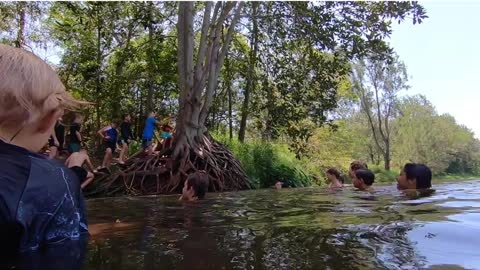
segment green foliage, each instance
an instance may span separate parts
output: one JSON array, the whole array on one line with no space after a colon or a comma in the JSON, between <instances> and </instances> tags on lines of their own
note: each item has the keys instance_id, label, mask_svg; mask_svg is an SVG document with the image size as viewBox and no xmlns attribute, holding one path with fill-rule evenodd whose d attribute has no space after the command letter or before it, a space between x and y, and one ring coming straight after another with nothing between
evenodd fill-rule
<instances>
[{"instance_id":1,"label":"green foliage","mask_svg":"<svg viewBox=\"0 0 480 270\"><path fill-rule=\"evenodd\" d=\"M162 115L170 114L176 110L178 94L176 64L176 41L175 36L167 38L170 30L164 28L167 17L162 12L171 12L171 3L162 2L55 2L50 10L50 17L47 23L51 38L64 50L59 71L68 89L78 96L96 104L86 110L87 120L86 125L93 131L113 119L118 119L122 114L127 112L138 118L136 128L137 134L141 131L146 110L149 103Z\"/></svg>"},{"instance_id":2,"label":"green foliage","mask_svg":"<svg viewBox=\"0 0 480 270\"><path fill-rule=\"evenodd\" d=\"M29 2L25 1L0 1L0 43L7 44L18 47L24 47L30 50L37 45L46 46L48 36L43 26L43 22L46 18L51 3L40 1L33 1Z\"/></svg>"},{"instance_id":3,"label":"green foliage","mask_svg":"<svg viewBox=\"0 0 480 270\"><path fill-rule=\"evenodd\" d=\"M373 55L366 59L362 59L355 64L352 74L353 89L359 98L361 111L364 115L370 128L369 132L373 140L376 151L380 153L383 157L385 169L389 171L391 164L391 150L392 138L394 138L393 129L393 120L397 113L397 96L400 91L408 89L408 75L404 64L397 55L391 55L391 61L385 61Z\"/></svg>"},{"instance_id":4,"label":"green foliage","mask_svg":"<svg viewBox=\"0 0 480 270\"><path fill-rule=\"evenodd\" d=\"M392 170L388 171L383 168L384 167L376 166L369 166L369 167L375 175L375 182L378 183L384 183L395 182L399 174L399 171Z\"/></svg>"},{"instance_id":5,"label":"green foliage","mask_svg":"<svg viewBox=\"0 0 480 270\"><path fill-rule=\"evenodd\" d=\"M232 140L221 134L215 134L216 139L227 145L232 150L234 154L241 162L249 179L253 185L258 188L267 188L273 186L278 181L283 182L285 186L294 187L302 187L311 186L314 181L313 175L309 173L307 168L303 166L302 162L296 159L294 154L289 151L287 146L283 144L278 144L259 141L251 142L243 144L239 143L236 139Z\"/></svg>"},{"instance_id":6,"label":"green foliage","mask_svg":"<svg viewBox=\"0 0 480 270\"><path fill-rule=\"evenodd\" d=\"M376 150L376 146L368 126L364 113L355 109L355 106L350 107L353 112L345 117L334 122L336 128L323 127L317 128L309 142L307 155L308 159L323 170L334 167L344 172L348 170L349 163L353 160L361 160L366 161L377 176L377 182L389 182L394 181L404 164L410 162L423 163L429 166L435 175L441 176L450 174L459 175L478 175L480 166L480 143L469 129L456 123L454 118L448 115L439 115L431 103L422 96L406 96L398 100L397 105L398 112L392 120L392 169L388 171L382 168L383 160L381 153Z\"/></svg>"},{"instance_id":7,"label":"green foliage","mask_svg":"<svg viewBox=\"0 0 480 270\"><path fill-rule=\"evenodd\" d=\"M252 108L245 113L252 119L247 128L247 137L275 140L283 136L289 137L288 144L299 159L306 154L309 140L313 135L314 128L330 123L329 115L338 103L339 97L345 94L346 86L350 83L346 79L350 71L350 59L373 53L389 56L391 50L383 40L391 33L391 20L402 21L406 18L412 18L414 23L419 23L426 17L424 8L415 2L292 2L274 1L274 2L247 3L245 11L247 19L242 30L251 42L250 48L245 48L244 56L258 48L258 59L250 60L244 57L236 56L240 63L249 63L248 68L253 69L254 87L242 87L243 79L238 78L238 89L249 93L251 105L247 103L245 108ZM238 116L233 119L230 115L238 115L238 106L233 105L233 113L228 106L214 106L209 123L217 122L217 128L224 128L233 121L232 127L238 127ZM230 84L222 84L219 93L225 93ZM257 32L254 22L258 22L258 40L251 38ZM237 65L243 67L239 73L245 78L245 65ZM261 16L256 16L253 10L257 10ZM225 105L226 97L221 97ZM343 16L337 16L340 11ZM229 109L232 114L226 114Z\"/></svg>"},{"instance_id":8,"label":"green foliage","mask_svg":"<svg viewBox=\"0 0 480 270\"><path fill-rule=\"evenodd\" d=\"M131 140L130 143L129 147L129 151L128 155L130 156L136 153L142 149L142 145L141 141Z\"/></svg>"},{"instance_id":9,"label":"green foliage","mask_svg":"<svg viewBox=\"0 0 480 270\"><path fill-rule=\"evenodd\" d=\"M480 143L466 127L458 125L451 116L438 114L426 98L415 96L400 99L396 94L399 89L406 88L406 71L385 41L392 31L392 22L411 18L414 24L426 19L425 10L416 2L255 2L259 16L253 15L253 3L246 2L242 22L237 27L224 66L220 71L219 83L207 121L208 128L222 141L230 147L242 163L252 183L258 187L269 187L279 180L290 186L307 186L320 183L326 169L334 167L346 175L350 161L358 159L365 161L375 170L378 182L393 181L402 165L407 162L423 162L430 166L436 174L480 174ZM178 3L173 2L33 2L26 4L27 21L25 38L29 44L42 39L34 35L48 31L48 42L61 49L60 62L57 68L67 88L74 96L96 103L84 112L87 117L86 132L95 133L99 127L126 112L134 116L134 128L138 136L142 131L146 111L150 105L162 116L178 112L177 35L175 24ZM392 172L381 169L386 144L380 130L371 131L367 116L360 112L359 91L352 91L358 82L350 80L353 59L359 59L374 56L373 75L379 75L386 95L379 97L388 101L381 111L391 110L389 117ZM0 2L0 42L13 45L20 28L17 19L19 2ZM222 135L229 129L232 135L238 130L248 78L252 75L250 99L248 108L246 143L241 144ZM364 104L373 105L375 99L372 91L368 91ZM140 149L140 142L133 142L130 148L131 154ZM196 10L201 14L204 3L196 3ZM254 28L258 28L258 40L252 39ZM259 50L256 59L250 58L255 47ZM372 82L365 82L363 86L372 88ZM258 26L253 28L254 18ZM371 110L373 116L379 113Z\"/></svg>"},{"instance_id":10,"label":"green foliage","mask_svg":"<svg viewBox=\"0 0 480 270\"><path fill-rule=\"evenodd\" d=\"M446 115L438 115L433 106L424 96L414 96L403 99L399 106L402 116L398 118L396 123L397 129L397 138L395 144L395 151L399 163L410 162L420 162L428 164L436 174L444 173L462 173L473 174L478 173L480 159L479 152L480 142L474 138L473 134L468 128L458 125L453 117Z\"/></svg>"}]
</instances>

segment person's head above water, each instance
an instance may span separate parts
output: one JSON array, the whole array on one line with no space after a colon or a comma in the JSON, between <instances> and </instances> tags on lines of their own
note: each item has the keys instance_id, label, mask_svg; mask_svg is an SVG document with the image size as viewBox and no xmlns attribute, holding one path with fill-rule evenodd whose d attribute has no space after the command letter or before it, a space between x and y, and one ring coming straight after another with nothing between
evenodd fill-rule
<instances>
[{"instance_id":1,"label":"person's head above water","mask_svg":"<svg viewBox=\"0 0 480 270\"><path fill-rule=\"evenodd\" d=\"M278 190L282 189L283 183L284 182L278 181L277 180L274 186L274 188Z\"/></svg>"},{"instance_id":2,"label":"person's head above water","mask_svg":"<svg viewBox=\"0 0 480 270\"><path fill-rule=\"evenodd\" d=\"M431 188L431 184L432 174L430 168L423 164L407 163L402 170L400 175L397 179L397 187L399 190L418 189L427 189Z\"/></svg>"},{"instance_id":3,"label":"person's head above water","mask_svg":"<svg viewBox=\"0 0 480 270\"><path fill-rule=\"evenodd\" d=\"M185 181L184 185L180 199L189 201L193 201L204 198L207 191L208 191L209 181L208 175L204 171L200 171L189 175Z\"/></svg>"},{"instance_id":4,"label":"person's head above water","mask_svg":"<svg viewBox=\"0 0 480 270\"><path fill-rule=\"evenodd\" d=\"M83 103L76 100L68 93L56 72L46 63L34 54L19 48L4 45L0 45L0 138L6 142L18 145L34 152L38 152L52 134L54 125L60 116L64 114L64 109L73 109Z\"/></svg>"},{"instance_id":5,"label":"person's head above water","mask_svg":"<svg viewBox=\"0 0 480 270\"><path fill-rule=\"evenodd\" d=\"M349 177L353 180L351 181L355 180L356 174L355 174L357 170L364 169L368 169L368 168L367 164L361 161L357 160L351 163L349 169Z\"/></svg>"},{"instance_id":6,"label":"person's head above water","mask_svg":"<svg viewBox=\"0 0 480 270\"><path fill-rule=\"evenodd\" d=\"M355 172L355 177L353 183L354 187L359 189L362 190L366 190L372 186L374 182L375 178L375 176L373 172L367 169L360 169Z\"/></svg>"},{"instance_id":7,"label":"person's head above water","mask_svg":"<svg viewBox=\"0 0 480 270\"><path fill-rule=\"evenodd\" d=\"M343 184L343 179L341 177L340 173L337 169L333 168L331 168L326 171L326 175L329 182L330 183L332 183L335 179L339 181L339 182Z\"/></svg>"}]
</instances>

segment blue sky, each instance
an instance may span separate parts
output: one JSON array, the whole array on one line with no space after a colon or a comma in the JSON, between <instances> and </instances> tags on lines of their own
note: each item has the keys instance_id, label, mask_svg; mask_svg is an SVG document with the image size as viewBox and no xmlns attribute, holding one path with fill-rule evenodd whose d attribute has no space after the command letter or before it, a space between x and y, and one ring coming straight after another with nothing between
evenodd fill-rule
<instances>
[{"instance_id":1,"label":"blue sky","mask_svg":"<svg viewBox=\"0 0 480 270\"><path fill-rule=\"evenodd\" d=\"M406 94L423 94L434 104L439 113L448 113L454 116L458 123L465 125L474 131L477 138L480 138L480 90L480 77L478 73L480 61L480 2L466 1L427 1L421 3L426 8L429 18L419 25L413 25L410 21L406 21L399 25L395 23L390 41L392 46L407 66L407 70L411 78L409 82L410 88Z\"/></svg>"}]
</instances>

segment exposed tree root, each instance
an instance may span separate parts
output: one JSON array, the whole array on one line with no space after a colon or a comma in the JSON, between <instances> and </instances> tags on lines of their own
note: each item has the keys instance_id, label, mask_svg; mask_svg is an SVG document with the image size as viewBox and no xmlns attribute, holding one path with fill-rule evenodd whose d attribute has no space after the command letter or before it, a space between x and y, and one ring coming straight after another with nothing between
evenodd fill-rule
<instances>
[{"instance_id":1,"label":"exposed tree root","mask_svg":"<svg viewBox=\"0 0 480 270\"><path fill-rule=\"evenodd\" d=\"M205 136L201 147L202 151L186 151L184 155L176 160L172 157L174 148L170 145L159 145L155 154L148 156L142 152L134 155L121 167L112 168L113 172L107 171L97 173L94 182L83 192L88 196L142 195L163 194L169 194L181 192L186 177L191 173L201 170L206 171L210 178L209 191L214 192L249 189L250 185L239 161L235 158L230 150L223 145L209 137Z\"/></svg>"}]
</instances>

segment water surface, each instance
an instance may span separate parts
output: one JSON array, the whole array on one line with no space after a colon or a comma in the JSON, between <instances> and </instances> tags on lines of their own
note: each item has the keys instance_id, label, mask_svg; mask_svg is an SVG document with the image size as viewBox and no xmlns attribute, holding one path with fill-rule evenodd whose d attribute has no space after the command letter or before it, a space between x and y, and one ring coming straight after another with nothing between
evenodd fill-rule
<instances>
[{"instance_id":1,"label":"water surface","mask_svg":"<svg viewBox=\"0 0 480 270\"><path fill-rule=\"evenodd\" d=\"M320 188L245 191L234 193L209 194L207 199L199 203L180 203L175 196L108 198L87 201L89 222L96 231L88 246L85 269L290 269L480 269L480 181L436 184L436 192L430 197L414 200L404 197L392 186L382 186L380 191L372 195L347 189L335 192Z\"/></svg>"}]
</instances>

